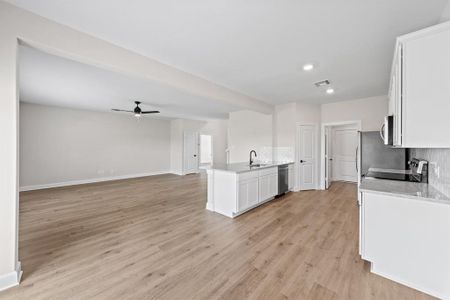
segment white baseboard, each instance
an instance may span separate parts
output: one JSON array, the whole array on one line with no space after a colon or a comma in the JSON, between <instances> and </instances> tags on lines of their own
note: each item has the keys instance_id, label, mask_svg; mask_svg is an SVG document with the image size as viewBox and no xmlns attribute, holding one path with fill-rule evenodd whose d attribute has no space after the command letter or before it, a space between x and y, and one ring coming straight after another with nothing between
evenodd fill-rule
<instances>
[{"instance_id":1,"label":"white baseboard","mask_svg":"<svg viewBox=\"0 0 450 300\"><path fill-rule=\"evenodd\" d=\"M25 191L29 191L43 189L51 188L68 186L85 184L92 183L102 182L116 180L127 179L159 175L173 173L170 171L159 171L155 172L151 172L135 174L124 175L107 177L94 178L90 179L80 180L69 181L54 183L45 184L37 185L23 186L18 189L22 192Z\"/></svg>"},{"instance_id":2,"label":"white baseboard","mask_svg":"<svg viewBox=\"0 0 450 300\"><path fill-rule=\"evenodd\" d=\"M208 202L206 204L206 209L210 211L214 211L214 205L212 203Z\"/></svg>"},{"instance_id":3,"label":"white baseboard","mask_svg":"<svg viewBox=\"0 0 450 300\"><path fill-rule=\"evenodd\" d=\"M21 264L19 261L16 268L16 270L6 274L0 276L0 291L13 287L19 284L22 276Z\"/></svg>"},{"instance_id":4,"label":"white baseboard","mask_svg":"<svg viewBox=\"0 0 450 300\"><path fill-rule=\"evenodd\" d=\"M181 176L185 175L181 172L179 171L172 171L174 170L170 171L169 173Z\"/></svg>"}]
</instances>

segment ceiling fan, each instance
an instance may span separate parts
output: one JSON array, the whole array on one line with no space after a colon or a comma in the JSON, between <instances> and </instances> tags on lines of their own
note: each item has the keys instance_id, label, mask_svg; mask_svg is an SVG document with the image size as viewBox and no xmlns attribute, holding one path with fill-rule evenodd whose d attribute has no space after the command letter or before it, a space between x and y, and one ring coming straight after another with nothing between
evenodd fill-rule
<instances>
[{"instance_id":1,"label":"ceiling fan","mask_svg":"<svg viewBox=\"0 0 450 300\"><path fill-rule=\"evenodd\" d=\"M135 117L141 117L142 114L153 114L160 113L160 111L142 111L142 109L138 106L142 103L139 101L135 101L133 102L137 105L136 106L133 111L129 110L113 109L112 110L112 111L125 112L134 113Z\"/></svg>"}]
</instances>

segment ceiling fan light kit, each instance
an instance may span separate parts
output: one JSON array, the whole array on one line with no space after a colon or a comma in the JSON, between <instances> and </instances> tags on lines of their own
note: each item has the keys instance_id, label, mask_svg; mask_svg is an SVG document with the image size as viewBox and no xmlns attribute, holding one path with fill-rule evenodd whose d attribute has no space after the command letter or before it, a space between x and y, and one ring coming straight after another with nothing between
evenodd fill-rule
<instances>
[{"instance_id":1,"label":"ceiling fan light kit","mask_svg":"<svg viewBox=\"0 0 450 300\"><path fill-rule=\"evenodd\" d=\"M142 109L138 106L142 103L139 101L135 101L133 102L137 105L136 106L133 111L130 110L114 109L111 110L119 112L124 112L133 113L135 117L139 118L140 116L141 118L142 114L154 114L161 113L158 111L142 111Z\"/></svg>"}]
</instances>

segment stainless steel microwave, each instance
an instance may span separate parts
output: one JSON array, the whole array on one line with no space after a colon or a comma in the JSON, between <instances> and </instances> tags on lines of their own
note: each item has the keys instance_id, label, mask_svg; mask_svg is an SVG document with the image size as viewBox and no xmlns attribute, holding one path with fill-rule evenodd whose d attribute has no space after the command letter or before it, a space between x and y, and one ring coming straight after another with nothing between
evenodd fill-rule
<instances>
[{"instance_id":1,"label":"stainless steel microwave","mask_svg":"<svg viewBox=\"0 0 450 300\"><path fill-rule=\"evenodd\" d=\"M385 145L393 145L393 135L394 129L393 131L394 119L393 121L394 117L391 115L385 117L384 122L380 130L380 135Z\"/></svg>"}]
</instances>

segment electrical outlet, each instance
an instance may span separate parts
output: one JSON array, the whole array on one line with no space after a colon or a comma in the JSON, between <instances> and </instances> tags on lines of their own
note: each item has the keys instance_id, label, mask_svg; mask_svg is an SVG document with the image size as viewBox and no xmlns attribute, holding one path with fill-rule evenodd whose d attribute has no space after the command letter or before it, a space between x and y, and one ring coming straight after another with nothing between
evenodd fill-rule
<instances>
[{"instance_id":1,"label":"electrical outlet","mask_svg":"<svg viewBox=\"0 0 450 300\"><path fill-rule=\"evenodd\" d=\"M439 179L440 175L441 177L441 172L439 171L441 171L438 164L434 161L432 161L431 163L430 161L430 166L434 167L433 168L433 173L435 177Z\"/></svg>"}]
</instances>

